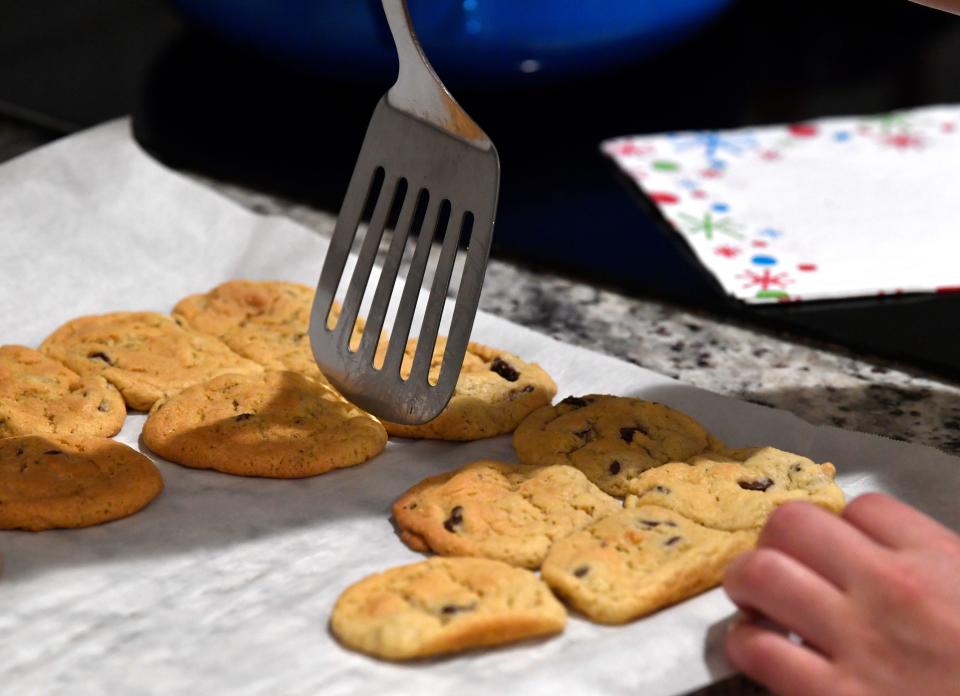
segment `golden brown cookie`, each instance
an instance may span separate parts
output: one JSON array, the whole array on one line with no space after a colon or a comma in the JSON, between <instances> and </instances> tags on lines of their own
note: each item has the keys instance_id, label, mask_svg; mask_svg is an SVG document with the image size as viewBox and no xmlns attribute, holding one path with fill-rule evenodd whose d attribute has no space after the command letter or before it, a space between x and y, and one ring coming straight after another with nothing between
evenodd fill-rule
<instances>
[{"instance_id":1,"label":"golden brown cookie","mask_svg":"<svg viewBox=\"0 0 960 696\"><path fill-rule=\"evenodd\" d=\"M366 578L344 590L333 609L331 623L332 632L347 647L379 658L406 660L508 643L529 638L551 635L562 631L566 622L566 611L550 592L549 588L532 572L487 559L461 558L432 558L415 564L393 568Z\"/></svg>"},{"instance_id":2,"label":"golden brown cookie","mask_svg":"<svg viewBox=\"0 0 960 696\"><path fill-rule=\"evenodd\" d=\"M264 375L225 375L188 389L155 405L144 426L142 434L145 444L162 457L188 467L210 469L237 475L288 478L306 477L361 463L380 453L385 447L387 435L379 421L348 403L328 386L289 371L268 372Z\"/></svg>"},{"instance_id":3,"label":"golden brown cookie","mask_svg":"<svg viewBox=\"0 0 960 696\"><path fill-rule=\"evenodd\" d=\"M103 378L95 375L82 377L58 362L30 348L16 345L0 346L0 438L24 435L77 435L112 436L121 429L127 410L120 392Z\"/></svg>"},{"instance_id":4,"label":"golden brown cookie","mask_svg":"<svg viewBox=\"0 0 960 696\"><path fill-rule=\"evenodd\" d=\"M104 315L82 317L66 323L45 340L41 347L42 352L82 375L100 375L120 390L129 408L148 411L155 401L222 374L235 373L258 374L262 372L261 366L236 354L216 338L180 326L168 316L149 312L118 312Z\"/></svg>"},{"instance_id":5,"label":"golden brown cookie","mask_svg":"<svg viewBox=\"0 0 960 696\"><path fill-rule=\"evenodd\" d=\"M807 458L770 447L725 450L724 455L714 453L693 458L689 463L671 463L643 473L629 483L628 506L653 504L668 508L711 528L726 530L761 528L775 508L786 502L798 500L813 503L837 514L844 508L844 494L834 480L836 469L831 463L818 464Z\"/></svg>"},{"instance_id":6,"label":"golden brown cookie","mask_svg":"<svg viewBox=\"0 0 960 696\"><path fill-rule=\"evenodd\" d=\"M27 436L0 439L0 529L21 529L33 531L91 526L129 516L143 508L161 492L163 483L160 473L149 459L123 444L107 438L79 436Z\"/></svg>"},{"instance_id":7,"label":"golden brown cookie","mask_svg":"<svg viewBox=\"0 0 960 696\"><path fill-rule=\"evenodd\" d=\"M302 284L276 281L233 280L221 284L206 293L192 295L178 302L171 313L182 324L198 331L222 338L231 330L249 323L293 325L301 328L305 331L308 326L314 293L314 289Z\"/></svg>"},{"instance_id":8,"label":"golden brown cookie","mask_svg":"<svg viewBox=\"0 0 960 696\"><path fill-rule=\"evenodd\" d=\"M522 422L514 434L514 446L522 463L544 465L567 464L577 467L600 488L611 495L622 496L628 492L628 481L647 469L670 461L680 461L723 445L690 416L662 404L626 397L599 395L589 395L582 397L568 397L556 405L539 409Z\"/></svg>"},{"instance_id":9,"label":"golden brown cookie","mask_svg":"<svg viewBox=\"0 0 960 696\"><path fill-rule=\"evenodd\" d=\"M189 296L175 306L173 316L181 324L218 337L235 352L270 370L291 370L317 380L328 382L314 360L309 337L309 323L315 289L300 284L276 281L233 280L221 284L206 293ZM350 344L358 347L365 326L364 319L357 318ZM331 322L339 319L340 305L334 302L330 317Z\"/></svg>"},{"instance_id":10,"label":"golden brown cookie","mask_svg":"<svg viewBox=\"0 0 960 696\"><path fill-rule=\"evenodd\" d=\"M393 504L393 514L404 540L417 551L426 547L441 555L491 558L526 568L538 568L552 543L590 522L621 510L620 502L597 489L578 469L567 466L534 467L479 460L451 473L430 477L412 488Z\"/></svg>"},{"instance_id":11,"label":"golden brown cookie","mask_svg":"<svg viewBox=\"0 0 960 696\"><path fill-rule=\"evenodd\" d=\"M618 624L635 619L700 593L720 583L726 566L733 557L753 547L758 535L756 531L727 532L706 528L670 510L650 505L622 511L585 527L553 545L542 566L542 576L555 592L590 619L601 623Z\"/></svg>"},{"instance_id":12,"label":"golden brown cookie","mask_svg":"<svg viewBox=\"0 0 960 696\"><path fill-rule=\"evenodd\" d=\"M388 433L400 437L464 441L475 440L513 432L521 420L537 408L549 403L556 393L556 385L550 377L539 365L526 363L517 356L476 343L470 342L453 396L447 406L436 419L421 425L405 425L385 423ZM439 375L447 338L440 336L437 340L429 375L434 381ZM416 347L416 338L408 342L400 373L405 377L409 376Z\"/></svg>"}]
</instances>

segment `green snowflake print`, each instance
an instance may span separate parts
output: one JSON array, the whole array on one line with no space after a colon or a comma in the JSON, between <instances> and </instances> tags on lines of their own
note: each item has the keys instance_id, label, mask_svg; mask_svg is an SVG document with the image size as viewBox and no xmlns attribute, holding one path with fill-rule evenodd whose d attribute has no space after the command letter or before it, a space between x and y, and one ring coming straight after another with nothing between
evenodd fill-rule
<instances>
[{"instance_id":1,"label":"green snowflake print","mask_svg":"<svg viewBox=\"0 0 960 696\"><path fill-rule=\"evenodd\" d=\"M744 238L740 231L740 226L729 217L714 218L712 213L706 212L699 218L682 211L679 215L682 230L691 236L702 233L708 241L712 241L715 234L722 234L739 240Z\"/></svg>"}]
</instances>

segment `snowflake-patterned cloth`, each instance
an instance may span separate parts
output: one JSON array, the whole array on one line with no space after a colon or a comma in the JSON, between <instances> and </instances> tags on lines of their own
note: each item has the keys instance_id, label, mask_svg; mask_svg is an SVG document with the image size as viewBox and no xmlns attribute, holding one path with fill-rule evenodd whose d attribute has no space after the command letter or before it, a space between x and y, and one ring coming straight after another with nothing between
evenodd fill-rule
<instances>
[{"instance_id":1,"label":"snowflake-patterned cloth","mask_svg":"<svg viewBox=\"0 0 960 696\"><path fill-rule=\"evenodd\" d=\"M636 182L730 295L750 303L809 300L922 292L953 292L960 288L960 106L936 106L869 117L830 118L807 123L726 131L691 132L618 138L602 143L602 149Z\"/></svg>"}]
</instances>

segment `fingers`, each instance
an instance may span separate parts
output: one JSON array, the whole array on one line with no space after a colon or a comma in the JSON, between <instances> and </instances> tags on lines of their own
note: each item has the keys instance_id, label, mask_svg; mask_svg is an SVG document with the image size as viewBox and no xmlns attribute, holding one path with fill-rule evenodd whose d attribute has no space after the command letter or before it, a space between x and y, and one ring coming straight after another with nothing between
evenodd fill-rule
<instances>
[{"instance_id":1,"label":"fingers","mask_svg":"<svg viewBox=\"0 0 960 696\"><path fill-rule=\"evenodd\" d=\"M733 623L726 637L726 650L728 658L737 668L775 693L787 696L831 693L834 669L826 659L807 648L792 642L786 637L746 620Z\"/></svg>"},{"instance_id":2,"label":"fingers","mask_svg":"<svg viewBox=\"0 0 960 696\"><path fill-rule=\"evenodd\" d=\"M837 516L811 504L795 502L786 504L775 510L762 531L758 546L778 549L808 567L839 588L846 589L856 582L864 567L870 567L870 562L877 559L879 549L869 537Z\"/></svg>"},{"instance_id":3,"label":"fingers","mask_svg":"<svg viewBox=\"0 0 960 696\"><path fill-rule=\"evenodd\" d=\"M795 633L828 654L834 655L843 642L843 626L847 622L849 611L841 591L798 561L777 550L763 548L738 557L731 562L724 577L724 588L733 602L739 606L759 613Z\"/></svg>"},{"instance_id":4,"label":"fingers","mask_svg":"<svg viewBox=\"0 0 960 696\"><path fill-rule=\"evenodd\" d=\"M894 549L926 546L935 541L952 536L950 531L931 518L915 509L891 497L877 493L869 493L860 496L850 503L843 512L843 517L852 525L881 544Z\"/></svg>"}]
</instances>

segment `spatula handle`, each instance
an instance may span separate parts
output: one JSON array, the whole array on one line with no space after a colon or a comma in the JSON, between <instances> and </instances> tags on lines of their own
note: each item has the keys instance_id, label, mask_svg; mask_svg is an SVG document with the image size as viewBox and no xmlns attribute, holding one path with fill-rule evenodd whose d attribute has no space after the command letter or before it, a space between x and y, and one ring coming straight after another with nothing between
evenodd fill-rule
<instances>
[{"instance_id":1,"label":"spatula handle","mask_svg":"<svg viewBox=\"0 0 960 696\"><path fill-rule=\"evenodd\" d=\"M398 79L387 95L389 103L399 109L406 111L480 147L487 149L492 145L484 133L453 99L431 66L416 36L406 0L381 0L397 50L399 62Z\"/></svg>"}]
</instances>

